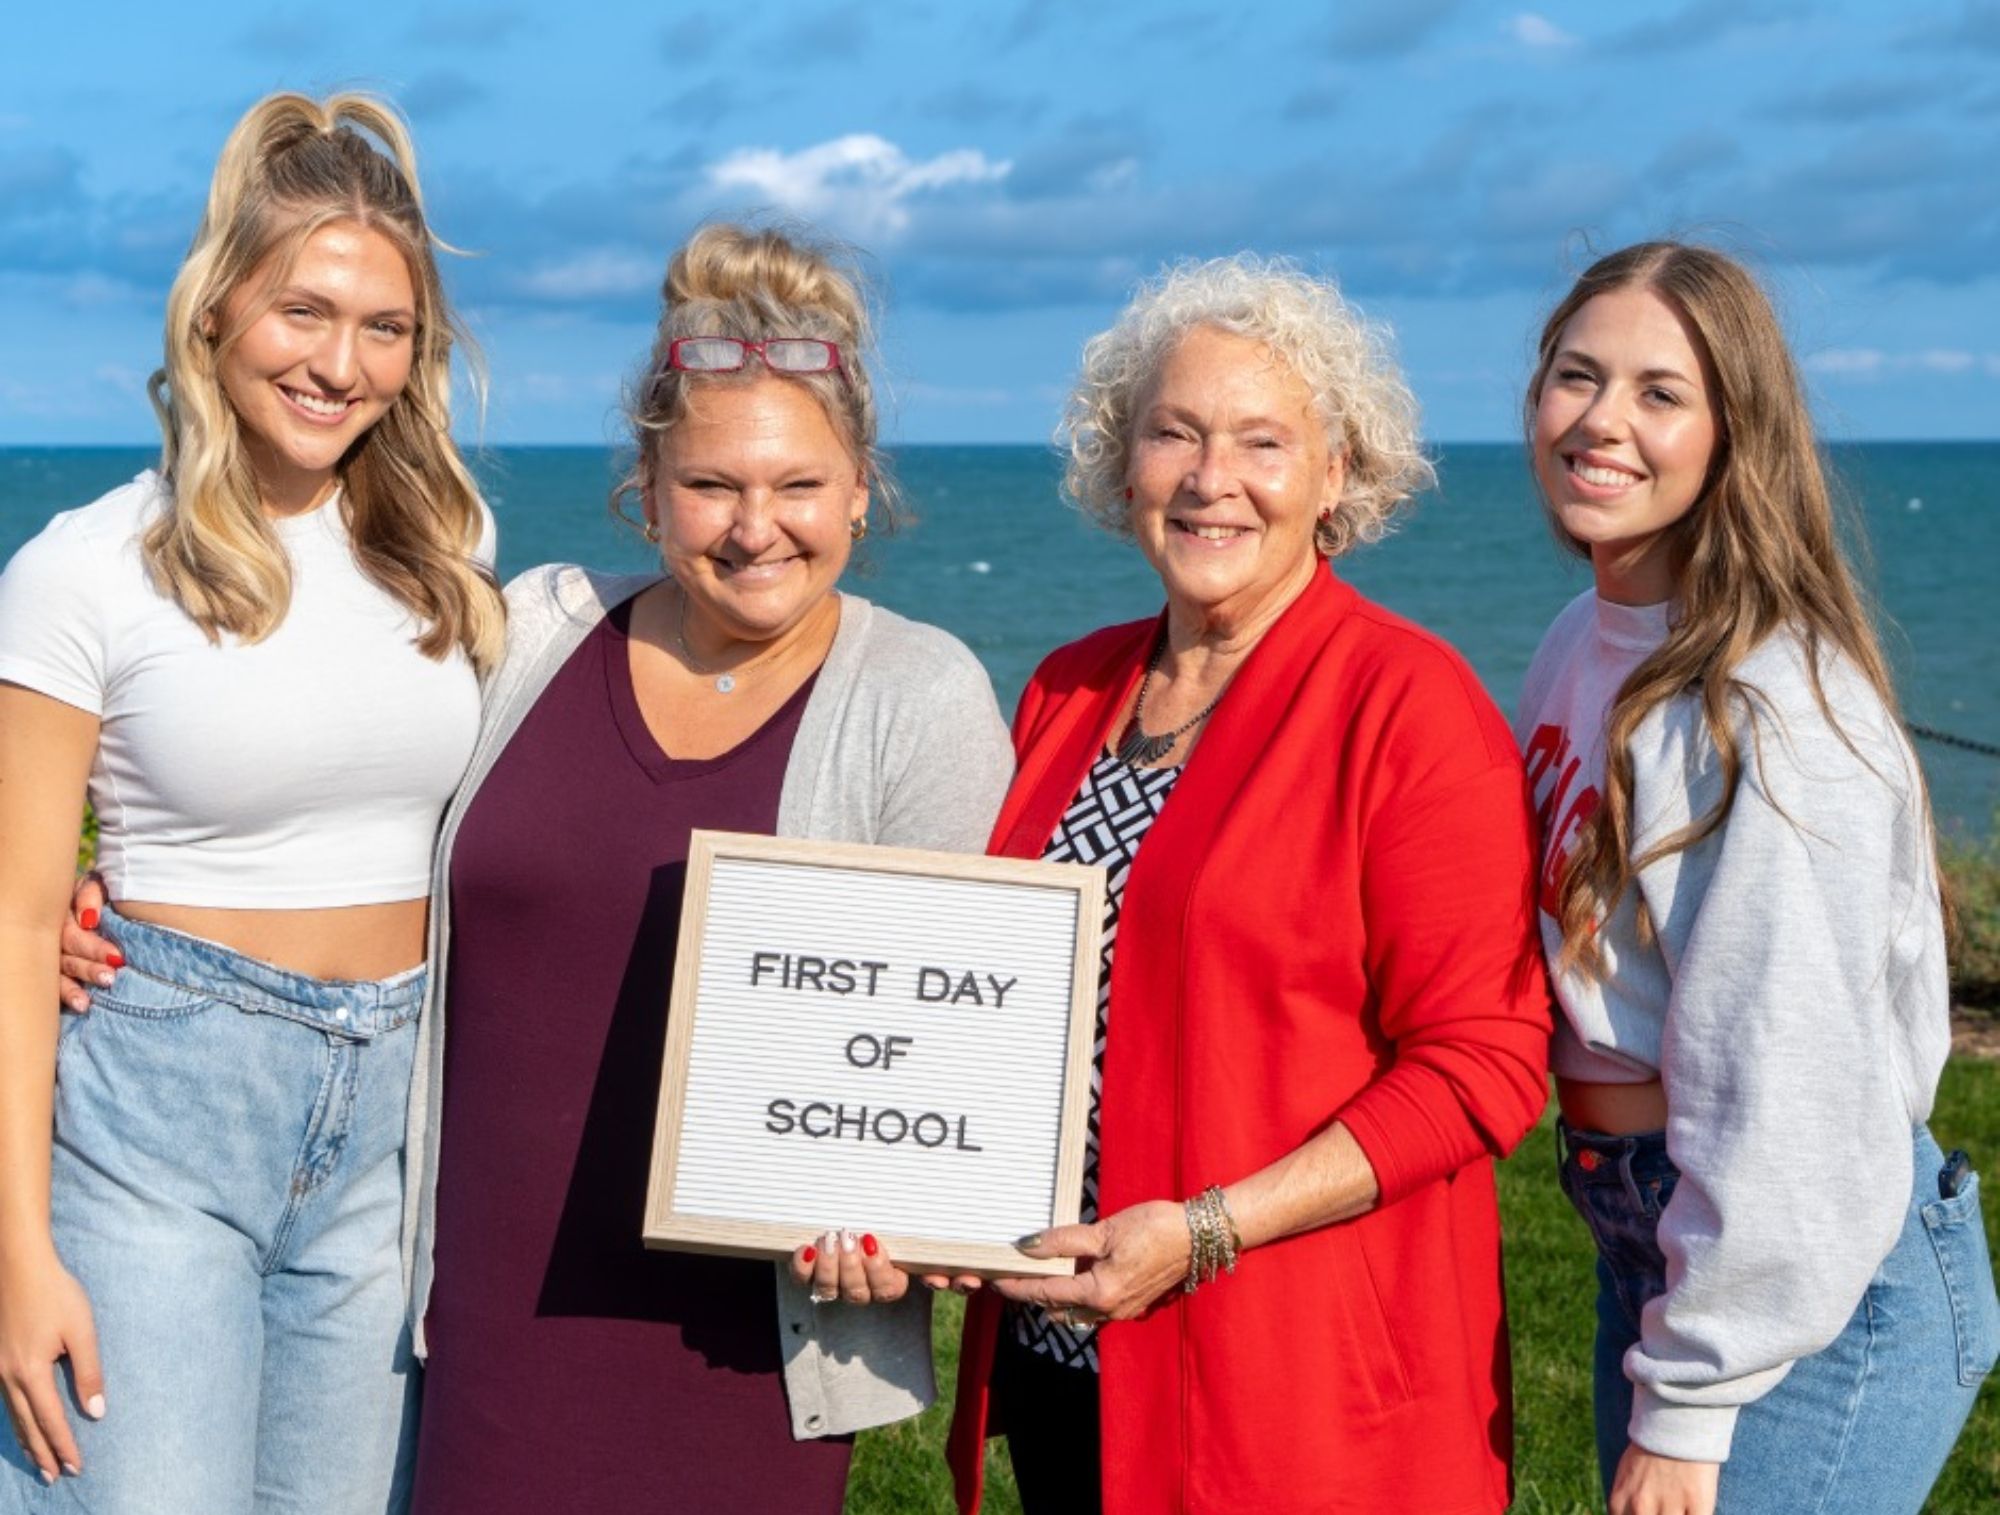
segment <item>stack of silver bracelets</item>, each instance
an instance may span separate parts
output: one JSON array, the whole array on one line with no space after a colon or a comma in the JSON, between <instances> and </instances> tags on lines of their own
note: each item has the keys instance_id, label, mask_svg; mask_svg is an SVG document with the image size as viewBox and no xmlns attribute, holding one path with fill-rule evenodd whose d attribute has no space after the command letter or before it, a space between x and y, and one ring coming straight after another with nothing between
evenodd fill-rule
<instances>
[{"instance_id":1,"label":"stack of silver bracelets","mask_svg":"<svg viewBox=\"0 0 2000 1515\"><path fill-rule=\"evenodd\" d=\"M1202 1284L1212 1281L1221 1271L1233 1272L1236 1267L1241 1241L1220 1187L1212 1185L1183 1203L1191 1241L1189 1270L1183 1285L1184 1292L1191 1294Z\"/></svg>"}]
</instances>

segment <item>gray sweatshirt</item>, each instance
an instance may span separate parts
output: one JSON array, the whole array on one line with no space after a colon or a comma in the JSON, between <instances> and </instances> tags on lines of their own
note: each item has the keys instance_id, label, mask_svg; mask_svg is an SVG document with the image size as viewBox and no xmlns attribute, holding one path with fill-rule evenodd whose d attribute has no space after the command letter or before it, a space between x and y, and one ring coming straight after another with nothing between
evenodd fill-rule
<instances>
[{"instance_id":1,"label":"gray sweatshirt","mask_svg":"<svg viewBox=\"0 0 2000 1515\"><path fill-rule=\"evenodd\" d=\"M1733 810L1718 833L1641 871L1636 882L1657 936L1642 942L1631 893L1601 928L1604 976L1560 975L1554 1066L1564 1076L1622 1083L1661 1077L1668 1105L1667 1147L1682 1176L1658 1223L1668 1287L1643 1309L1641 1336L1623 1363L1635 1390L1629 1433L1635 1443L1666 1457L1726 1460L1738 1411L1841 1332L1900 1233L1911 1194L1911 1128L1928 1117L1949 1044L1949 990L1931 827L1914 756L1894 718L1861 675L1836 654L1821 652L1820 675L1838 731L1814 699L1802 640L1780 633L1755 648L1736 675L1751 692L1736 715L1745 766ZM1585 592L1551 626L1528 672L1516 724L1545 826L1541 924L1551 963L1560 949L1552 886L1602 783L1605 718L1620 683L1667 634L1668 606L1618 607ZM1633 736L1635 853L1709 810L1723 789L1718 759L1691 693L1654 708Z\"/></svg>"},{"instance_id":2,"label":"gray sweatshirt","mask_svg":"<svg viewBox=\"0 0 2000 1515\"><path fill-rule=\"evenodd\" d=\"M842 594L840 624L803 712L781 787L778 835L968 852L982 851L1013 768L1012 749L986 672L966 647L946 633ZM656 575L606 576L569 565L524 573L506 588L509 618L504 662L483 691L482 726L468 771L442 822L432 881L429 991L419 1030L408 1126L403 1264L416 1352L427 1354L424 1320L431 1291L451 929L450 865L456 834L480 784L556 671L609 609L658 579ZM792 1434L801 1439L840 1434L917 1414L934 1398L927 1291L916 1287L894 1305L815 1307L781 1264L774 1269L774 1330L781 1343Z\"/></svg>"}]
</instances>

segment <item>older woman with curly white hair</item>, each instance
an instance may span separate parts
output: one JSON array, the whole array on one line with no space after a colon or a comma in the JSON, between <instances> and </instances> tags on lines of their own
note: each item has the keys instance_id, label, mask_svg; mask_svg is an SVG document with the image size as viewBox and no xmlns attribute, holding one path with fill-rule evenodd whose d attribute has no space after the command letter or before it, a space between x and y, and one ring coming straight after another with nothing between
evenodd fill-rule
<instances>
[{"instance_id":1,"label":"older woman with curly white hair","mask_svg":"<svg viewBox=\"0 0 2000 1515\"><path fill-rule=\"evenodd\" d=\"M1014 725L1019 772L995 830L996 852L1103 864L1110 873L1083 1222L1023 1240L1027 1255L1080 1258L1074 1278L1000 1280L969 1311L953 1449L963 1507L976 1507L983 1436L1005 1431L1027 1511L1237 1508L1497 1512L1507 1505L1512 1436L1492 1161L1525 1134L1543 1104L1549 1016L1531 905L1531 825L1509 728L1451 647L1359 596L1327 562L1375 537L1431 475L1415 435L1415 408L1381 338L1324 279L1245 256L1170 269L1089 345L1064 427L1074 502L1141 550L1160 577L1166 605L1156 618L1101 630L1050 655L1030 683Z\"/></svg>"}]
</instances>

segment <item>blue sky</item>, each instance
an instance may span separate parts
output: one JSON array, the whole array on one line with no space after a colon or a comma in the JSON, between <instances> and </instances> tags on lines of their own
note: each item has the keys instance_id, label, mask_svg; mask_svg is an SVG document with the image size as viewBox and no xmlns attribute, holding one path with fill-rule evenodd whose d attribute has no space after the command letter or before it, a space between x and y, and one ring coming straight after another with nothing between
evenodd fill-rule
<instances>
[{"instance_id":1,"label":"blue sky","mask_svg":"<svg viewBox=\"0 0 2000 1515\"><path fill-rule=\"evenodd\" d=\"M1750 254L1776 288L1828 433L1842 438L2000 437L2000 0L1661 0L1623 5L1412 0L1181 4L1178 0L774 0L729 6L660 3L293 6L225 0L189 7L109 3L14 8L0 60L0 445L151 441L141 381L157 360L163 294L192 229L216 149L240 110L269 89L360 85L388 93L413 117L439 231L476 253L447 274L489 357L493 385L488 442L599 442L614 434L617 387L646 349L665 254L701 218L761 207L811 218L870 250L887 292L883 354L896 437L909 441L1044 440L1083 339L1106 323L1134 281L1169 258L1257 248L1332 272L1368 311L1393 323L1431 434L1442 441L1510 437L1537 318L1594 248L1661 233L1697 233Z\"/></svg>"}]
</instances>

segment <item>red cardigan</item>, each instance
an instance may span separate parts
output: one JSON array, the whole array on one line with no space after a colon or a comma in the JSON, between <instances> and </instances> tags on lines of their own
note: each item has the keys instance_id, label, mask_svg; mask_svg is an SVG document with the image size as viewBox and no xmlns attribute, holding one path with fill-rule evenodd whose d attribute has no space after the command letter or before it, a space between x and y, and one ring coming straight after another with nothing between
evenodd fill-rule
<instances>
[{"instance_id":1,"label":"red cardigan","mask_svg":"<svg viewBox=\"0 0 2000 1515\"><path fill-rule=\"evenodd\" d=\"M1512 1445L1509 1370L1491 1156L1512 1149L1544 1105L1550 1016L1531 896L1535 857L1521 766L1505 721L1451 648L1323 573L1283 615L1238 672L1128 875L1114 960L1100 1128L1101 1211L1229 1183L1269 1164L1338 1119L1361 1145L1382 1188L1372 1213L1259 1248L1193 1297L1173 1291L1145 1318L1100 1334L1104 1509L1108 1512L1259 1510L1490 1515L1508 1504ZM1158 621L1107 628L1050 655L1030 682L1014 723L1019 772L994 829L993 853L1038 857L1141 674ZM950 1453L963 1511L977 1510L985 1433L999 1301L986 1294L968 1311Z\"/></svg>"}]
</instances>

